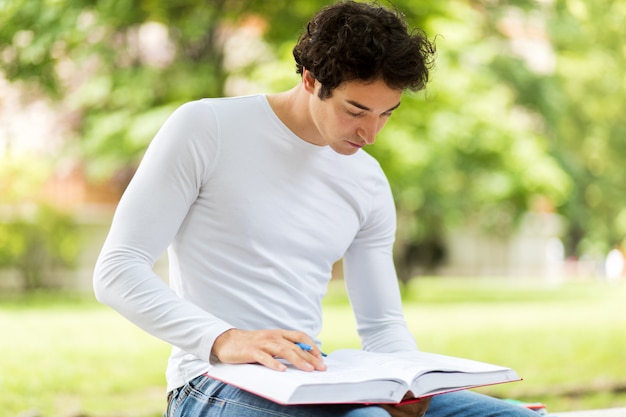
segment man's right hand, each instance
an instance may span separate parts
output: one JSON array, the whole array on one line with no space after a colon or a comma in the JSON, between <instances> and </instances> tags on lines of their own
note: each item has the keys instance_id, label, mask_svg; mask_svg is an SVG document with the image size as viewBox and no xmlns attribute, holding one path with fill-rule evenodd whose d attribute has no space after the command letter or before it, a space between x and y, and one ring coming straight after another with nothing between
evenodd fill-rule
<instances>
[{"instance_id":1,"label":"man's right hand","mask_svg":"<svg viewBox=\"0 0 626 417\"><path fill-rule=\"evenodd\" d=\"M287 367L275 358L282 358L303 371L325 371L327 366L323 363L322 353L311 338L303 332L277 329L273 330L258 330L250 331L235 329L231 329L218 336L213 345L212 354L220 361L226 363L258 363L275 370L284 371ZM311 346L312 350L308 351L301 349L295 342L304 343Z\"/></svg>"}]
</instances>

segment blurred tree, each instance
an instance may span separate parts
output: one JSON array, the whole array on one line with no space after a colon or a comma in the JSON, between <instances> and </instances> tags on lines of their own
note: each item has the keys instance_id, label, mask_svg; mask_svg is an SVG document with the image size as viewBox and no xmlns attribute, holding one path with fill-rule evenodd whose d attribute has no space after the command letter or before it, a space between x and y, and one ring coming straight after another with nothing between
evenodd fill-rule
<instances>
[{"instance_id":1,"label":"blurred tree","mask_svg":"<svg viewBox=\"0 0 626 417\"><path fill-rule=\"evenodd\" d=\"M546 151L555 158L571 180L572 190L565 199L554 201L569 223L566 241L568 254L602 256L626 237L626 171L622 168L626 155L626 125L623 121L623 110L626 106L626 80L623 69L626 63L626 50L623 45L626 38L626 5L622 2L610 0L556 0L539 2L531 9L517 14L518 24L517 30L524 33L527 44L519 66L513 60L501 58L496 63L503 82L510 86L515 94L515 101L532 113L539 122L536 131L548 138ZM542 57L541 45L549 45L553 59L544 70L527 64ZM493 8L489 10L489 17L494 21L506 14L511 17L511 9ZM504 32L503 28L492 25L492 30ZM514 36L509 29L508 37Z\"/></svg>"},{"instance_id":2,"label":"blurred tree","mask_svg":"<svg viewBox=\"0 0 626 417\"><path fill-rule=\"evenodd\" d=\"M75 266L80 246L76 225L70 216L61 212L55 208L42 205L34 207L34 213L21 212L18 216L0 218L0 267L15 269L19 274L22 290L29 291L46 287L52 284L46 280L51 278L51 274L60 267L65 268L71 268Z\"/></svg>"},{"instance_id":3,"label":"blurred tree","mask_svg":"<svg viewBox=\"0 0 626 417\"><path fill-rule=\"evenodd\" d=\"M400 219L404 220L398 234L399 241L404 242L397 254L402 277L411 277L414 271L411 262L417 258L425 269L431 267L445 255L442 238L450 227L469 226L491 233L508 235L514 231L522 214L533 208L534 201L541 196L561 205L568 198L571 182L557 161L548 151L550 143L538 127L542 117L518 102L516 86L507 83L508 75L502 71L502 62L525 73L530 72L527 65L510 52L511 46L500 32L494 29L503 17L491 13L487 6L500 10L506 8L523 13L536 2L477 2L459 1L447 4L446 14L427 21L427 29L436 39L438 50L437 62L432 81L425 94L410 95L394 116L394 123L388 126L372 151L383 163L395 189Z\"/></svg>"},{"instance_id":4,"label":"blurred tree","mask_svg":"<svg viewBox=\"0 0 626 417\"><path fill-rule=\"evenodd\" d=\"M626 104L626 50L623 43L626 38L626 4L618 1L606 0L579 2L556 1L554 20L561 24L553 29L553 38L560 58L556 80L566 98L547 115L548 127L554 143L552 152L557 155L576 184L575 191L563 207L563 213L569 218L572 225L569 243L572 252L597 254L599 252L603 255L626 238L626 172L623 165L626 158L626 125L623 114Z\"/></svg>"},{"instance_id":5,"label":"blurred tree","mask_svg":"<svg viewBox=\"0 0 626 417\"><path fill-rule=\"evenodd\" d=\"M88 172L97 177L107 177L113 171L134 165L151 137L167 115L180 103L191 98L222 95L225 78L222 44L223 27L220 23L242 13L245 2L215 0L206 4L192 1L160 2L145 0L124 1L110 0L61 2L44 0L15 0L2 3L0 17L0 42L2 46L2 69L9 80L33 81L61 100L64 106L58 110L66 114L68 123L73 123L78 145L73 149L89 163Z\"/></svg>"},{"instance_id":6,"label":"blurred tree","mask_svg":"<svg viewBox=\"0 0 626 417\"><path fill-rule=\"evenodd\" d=\"M81 245L77 224L69 214L56 207L49 206L34 190L39 190L50 174L50 161L42 157L35 158L31 155L18 157L0 154L0 268L17 271L19 284L22 290L29 291L50 286L54 273L58 273L60 268L71 269L76 265Z\"/></svg>"},{"instance_id":7,"label":"blurred tree","mask_svg":"<svg viewBox=\"0 0 626 417\"><path fill-rule=\"evenodd\" d=\"M409 94L371 152L382 162L395 191L401 224L398 237L401 275L411 277L410 261L419 253L422 265L434 265L442 256L442 237L448 227L467 223L495 233L509 233L537 198L549 201L570 219L571 254L580 249L583 238L608 242L626 234L626 217L621 190L625 175L619 164L623 153L624 125L617 122L624 103L624 78L620 72L624 59L622 22L626 12L620 2L607 0L455 0L451 2L396 0L393 4L406 13L408 20L436 38L438 57L432 81L425 93ZM84 0L65 2L46 0L16 0L0 3L0 68L8 79L37 83L59 100L59 112L75 134L68 146L96 178L112 177L113 172L135 166L152 136L172 110L186 100L225 95L225 87L235 73L275 90L290 87L295 79L290 50L305 21L321 6L333 1L304 1L216 0L204 3L187 0L160 2L152 0ZM237 30L245 26L263 35L268 47L263 56L234 63L225 59Z\"/></svg>"}]
</instances>

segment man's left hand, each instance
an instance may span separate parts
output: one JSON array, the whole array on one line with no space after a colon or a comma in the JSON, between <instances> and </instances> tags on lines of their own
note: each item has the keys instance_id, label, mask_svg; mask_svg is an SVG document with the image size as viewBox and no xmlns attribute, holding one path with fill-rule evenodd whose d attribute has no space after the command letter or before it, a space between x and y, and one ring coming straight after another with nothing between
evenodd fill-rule
<instances>
[{"instance_id":1,"label":"man's left hand","mask_svg":"<svg viewBox=\"0 0 626 417\"><path fill-rule=\"evenodd\" d=\"M425 397L416 402L413 402L409 404L400 405L384 404L379 404L393 417L423 417L426 413L431 401L431 397ZM402 401L409 401L414 397L409 391L404 397Z\"/></svg>"}]
</instances>

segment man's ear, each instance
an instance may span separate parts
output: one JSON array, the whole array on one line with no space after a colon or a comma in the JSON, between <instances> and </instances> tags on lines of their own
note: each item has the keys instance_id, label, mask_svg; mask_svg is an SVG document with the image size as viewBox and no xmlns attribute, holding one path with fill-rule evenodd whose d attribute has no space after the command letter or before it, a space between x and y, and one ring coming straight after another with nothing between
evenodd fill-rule
<instances>
[{"instance_id":1,"label":"man's ear","mask_svg":"<svg viewBox=\"0 0 626 417\"><path fill-rule=\"evenodd\" d=\"M306 69L303 69L302 79L303 85L306 91L312 94L314 93L315 89L315 84L316 80L312 73L305 68Z\"/></svg>"}]
</instances>

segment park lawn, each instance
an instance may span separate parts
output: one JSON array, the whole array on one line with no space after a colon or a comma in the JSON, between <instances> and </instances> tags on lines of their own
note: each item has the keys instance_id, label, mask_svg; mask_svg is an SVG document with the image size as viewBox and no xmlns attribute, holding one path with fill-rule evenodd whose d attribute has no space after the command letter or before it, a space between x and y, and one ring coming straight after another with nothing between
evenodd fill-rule
<instances>
[{"instance_id":1,"label":"park lawn","mask_svg":"<svg viewBox=\"0 0 626 417\"><path fill-rule=\"evenodd\" d=\"M415 280L405 293L405 308L409 327L419 341L422 350L461 356L510 366L516 369L525 381L480 389L481 391L502 397L545 402L551 411L626 406L624 367L626 363L626 285L612 286L594 282L574 283L558 287L545 287L528 283L521 285L505 280L493 281L422 278ZM156 417L162 414L165 403L164 367L169 353L169 346L139 330L109 309L96 303L90 297L45 294L18 298L0 298L0 417L17 416L26 411L37 412L40 417ZM352 316L341 282L334 282L325 303L325 326L321 336L325 350L359 346Z\"/></svg>"},{"instance_id":2,"label":"park lawn","mask_svg":"<svg viewBox=\"0 0 626 417\"><path fill-rule=\"evenodd\" d=\"M0 393L0 417L14 417L25 411L38 412L37 417L113 416L144 417L162 415L165 402L164 367L169 351L168 345L144 333L109 309L96 303L73 300L65 303L57 297L50 301L45 301L45 297L38 296L38 302L25 307L0 308L0 325L3 335L0 347Z\"/></svg>"}]
</instances>

